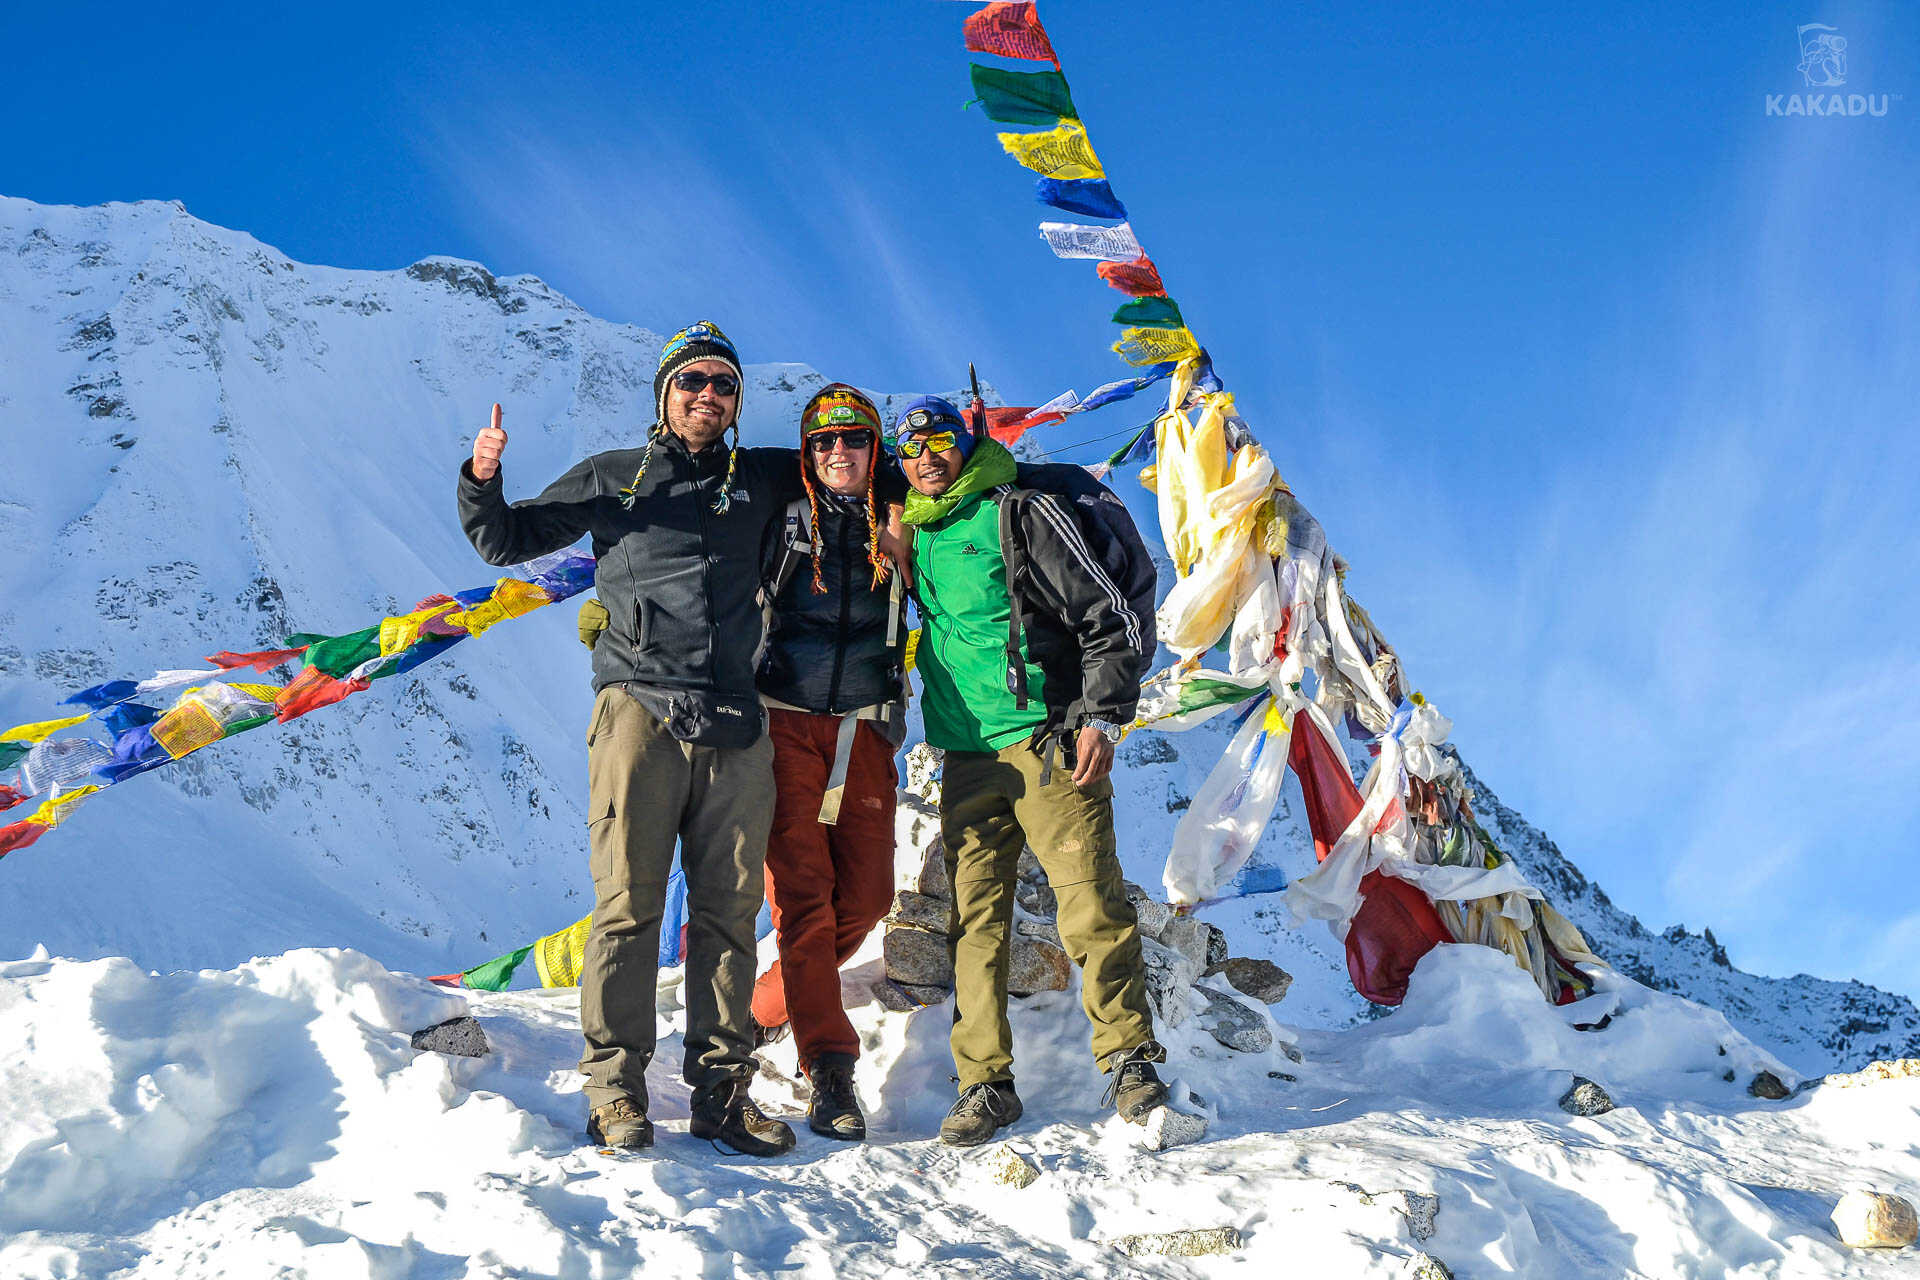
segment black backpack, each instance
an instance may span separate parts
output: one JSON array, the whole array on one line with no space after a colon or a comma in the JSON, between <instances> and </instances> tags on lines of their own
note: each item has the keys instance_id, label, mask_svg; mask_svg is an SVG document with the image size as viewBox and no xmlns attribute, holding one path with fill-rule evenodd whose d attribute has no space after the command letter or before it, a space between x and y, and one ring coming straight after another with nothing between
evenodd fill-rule
<instances>
[{"instance_id":1,"label":"black backpack","mask_svg":"<svg viewBox=\"0 0 1920 1280\"><path fill-rule=\"evenodd\" d=\"M1073 514L1088 546L1124 597L1140 625L1140 650L1150 665L1157 646L1156 623L1158 575L1152 558L1125 504L1111 489L1078 465L1019 463L1012 491L1001 498L1000 532L1011 606L1007 648L1007 683L1019 709L1026 709L1028 698L1022 647L1025 613L1034 603L1023 598L1031 590L1026 548L1019 534L1024 524L1015 516L1035 491L1066 499L1065 505Z\"/></svg>"}]
</instances>

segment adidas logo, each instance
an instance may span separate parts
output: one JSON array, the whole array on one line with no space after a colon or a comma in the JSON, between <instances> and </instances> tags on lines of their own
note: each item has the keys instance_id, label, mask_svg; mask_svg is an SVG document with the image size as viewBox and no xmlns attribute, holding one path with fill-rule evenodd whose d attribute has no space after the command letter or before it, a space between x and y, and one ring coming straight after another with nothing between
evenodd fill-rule
<instances>
[{"instance_id":1,"label":"adidas logo","mask_svg":"<svg viewBox=\"0 0 1920 1280\"><path fill-rule=\"evenodd\" d=\"M970 541L962 549L960 554L965 555L976 555L980 554L979 550Z\"/></svg>"}]
</instances>

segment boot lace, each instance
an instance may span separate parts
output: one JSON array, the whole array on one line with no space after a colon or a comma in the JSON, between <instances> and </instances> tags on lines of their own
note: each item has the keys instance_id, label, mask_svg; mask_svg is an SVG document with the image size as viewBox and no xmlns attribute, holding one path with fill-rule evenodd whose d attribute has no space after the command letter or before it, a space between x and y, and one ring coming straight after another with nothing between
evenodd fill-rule
<instances>
[{"instance_id":1,"label":"boot lace","mask_svg":"<svg viewBox=\"0 0 1920 1280\"><path fill-rule=\"evenodd\" d=\"M956 1116L984 1115L997 1123L1003 1120L1007 1111L998 1089L992 1083L982 1082L971 1086L962 1093L951 1113Z\"/></svg>"},{"instance_id":2,"label":"boot lace","mask_svg":"<svg viewBox=\"0 0 1920 1280\"><path fill-rule=\"evenodd\" d=\"M1114 1106L1120 1089L1138 1083L1144 1074L1152 1073L1153 1064L1166 1062L1166 1050L1155 1041L1150 1040L1124 1053L1110 1072L1107 1086L1102 1099L1102 1107Z\"/></svg>"}]
</instances>

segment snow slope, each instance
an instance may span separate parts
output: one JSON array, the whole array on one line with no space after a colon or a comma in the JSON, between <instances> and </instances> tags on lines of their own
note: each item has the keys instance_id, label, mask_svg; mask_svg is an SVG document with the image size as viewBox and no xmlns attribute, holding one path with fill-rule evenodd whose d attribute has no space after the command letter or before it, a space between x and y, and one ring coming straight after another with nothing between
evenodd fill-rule
<instances>
[{"instance_id":1,"label":"snow slope","mask_svg":"<svg viewBox=\"0 0 1920 1280\"><path fill-rule=\"evenodd\" d=\"M349 951L299 950L227 970L151 975L127 960L27 960L0 965L0 1274L12 1277L312 1277L733 1276L1094 1276L1396 1276L1423 1249L1464 1277L1876 1277L1920 1271L1916 1257L1849 1253L1824 1223L1847 1186L1920 1187L1920 1079L1814 1091L1784 1103L1761 1103L1721 1076L1782 1067L1710 1010L1624 981L1606 1031L1578 1033L1541 1001L1526 976L1483 948L1448 947L1424 961L1403 1009L1370 1027L1299 1035L1301 1056L1228 1054L1188 1027L1169 1034L1169 1073L1213 1115L1205 1141L1156 1155L1139 1149L1138 1130L1102 1113L1075 992L1016 1002L1014 1022L1026 1116L1008 1135L1041 1176L1021 1191L989 1180L985 1155L944 1149L933 1136L950 1098L945 1006L888 1015L863 995L878 966L871 947L846 973L873 1139L853 1147L804 1132L794 1154L766 1163L721 1153L687 1136L675 970L662 979L662 1050L649 1076L659 1144L648 1158L612 1159L578 1146L577 1003L574 992L448 993ZM1123 1260L1110 1241L1135 1232L1236 1227L1242 1245L1220 1258ZM411 1051L408 1031L471 1010L494 1048L479 1060ZM1555 1106L1575 1070L1609 1087L1619 1109L1581 1120ZM755 1092L791 1117L804 1103L792 1081L766 1071ZM1415 1240L1403 1191L1438 1197L1431 1239ZM790 1046L774 1046L774 1062L791 1072Z\"/></svg>"}]
</instances>

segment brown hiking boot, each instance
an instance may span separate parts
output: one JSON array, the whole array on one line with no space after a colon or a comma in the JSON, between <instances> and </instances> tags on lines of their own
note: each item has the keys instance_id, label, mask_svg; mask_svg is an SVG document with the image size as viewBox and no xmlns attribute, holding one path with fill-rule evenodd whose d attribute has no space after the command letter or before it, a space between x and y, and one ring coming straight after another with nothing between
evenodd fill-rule
<instances>
[{"instance_id":1,"label":"brown hiking boot","mask_svg":"<svg viewBox=\"0 0 1920 1280\"><path fill-rule=\"evenodd\" d=\"M1015 1091L1013 1081L977 1083L964 1090L941 1124L940 1135L942 1142L950 1146L969 1147L983 1144L992 1139L997 1131L1019 1119L1023 1112L1023 1106Z\"/></svg>"},{"instance_id":2,"label":"brown hiking boot","mask_svg":"<svg viewBox=\"0 0 1920 1280\"><path fill-rule=\"evenodd\" d=\"M1130 1049L1109 1054L1106 1065L1111 1077L1102 1103L1114 1105L1119 1115L1130 1123L1145 1123L1146 1116L1153 1108L1168 1103L1169 1091L1158 1076L1153 1064L1166 1061L1166 1050L1152 1039Z\"/></svg>"},{"instance_id":3,"label":"brown hiking boot","mask_svg":"<svg viewBox=\"0 0 1920 1280\"><path fill-rule=\"evenodd\" d=\"M639 1106L631 1098L621 1097L591 1111L587 1123L587 1133L592 1141L602 1146L628 1150L643 1150L653 1145L653 1126Z\"/></svg>"},{"instance_id":4,"label":"brown hiking boot","mask_svg":"<svg viewBox=\"0 0 1920 1280\"><path fill-rule=\"evenodd\" d=\"M695 1137L712 1140L742 1154L759 1157L777 1156L792 1150L798 1140L789 1126L762 1113L749 1095L749 1077L722 1077L714 1082L696 1089L692 1095L690 1133Z\"/></svg>"}]
</instances>

